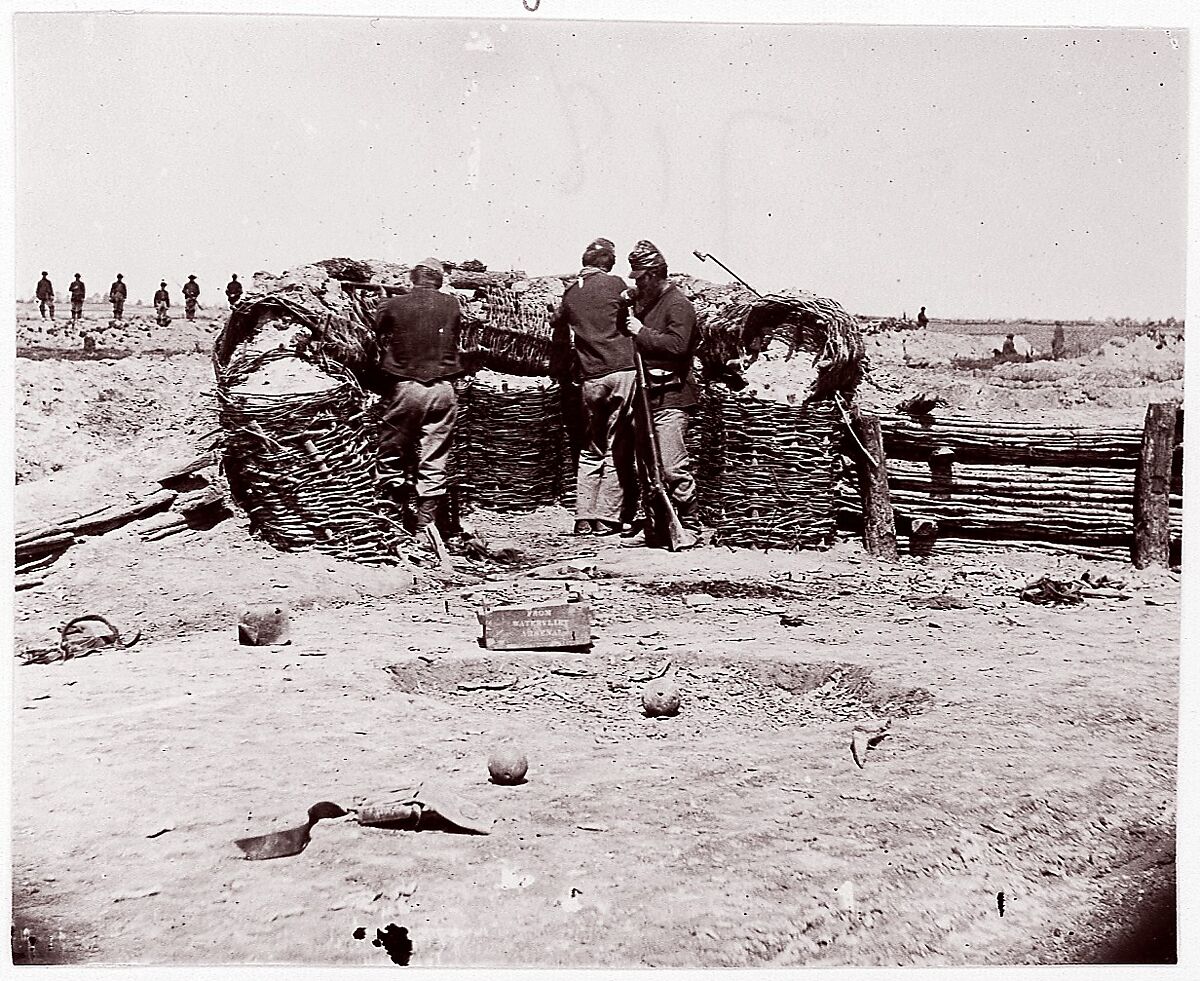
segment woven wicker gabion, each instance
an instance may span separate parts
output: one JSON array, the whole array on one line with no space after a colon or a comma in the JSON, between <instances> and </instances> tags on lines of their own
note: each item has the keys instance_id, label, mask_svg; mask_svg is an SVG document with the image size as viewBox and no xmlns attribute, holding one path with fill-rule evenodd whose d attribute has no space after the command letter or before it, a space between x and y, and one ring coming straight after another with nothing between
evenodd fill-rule
<instances>
[{"instance_id":1,"label":"woven wicker gabion","mask_svg":"<svg viewBox=\"0 0 1200 981\"><path fill-rule=\"evenodd\" d=\"M549 318L555 293L544 281L518 281L516 285L492 284L474 288L475 298L467 299L470 288L460 290L462 320L459 347L465 365L469 370L482 369L529 377L548 377L563 352L554 344ZM358 347L374 356L374 320L377 307L387 298L382 294L355 289L349 308L348 325L343 331L344 336L358 338ZM330 323L335 327L343 322L332 317ZM392 292L407 292L406 287L398 286Z\"/></svg>"},{"instance_id":2,"label":"woven wicker gabion","mask_svg":"<svg viewBox=\"0 0 1200 981\"><path fill-rule=\"evenodd\" d=\"M307 360L290 351L274 351L236 359L219 370L217 388L224 439L224 462L232 490L248 514L252 530L280 550L312 549L338 557L371 564L395 562L397 537L393 524L375 510L375 449L363 421L364 393L349 370L327 359ZM247 383L274 367L277 375L312 377L317 370L329 379L323 388L296 391L265 391Z\"/></svg>"},{"instance_id":3,"label":"woven wicker gabion","mask_svg":"<svg viewBox=\"0 0 1200 981\"><path fill-rule=\"evenodd\" d=\"M506 389L492 380L478 377L460 386L459 411L449 475L462 510L478 507L501 511L526 511L561 500L565 473L564 456L569 457L560 390L555 383Z\"/></svg>"},{"instance_id":4,"label":"woven wicker gabion","mask_svg":"<svg viewBox=\"0 0 1200 981\"><path fill-rule=\"evenodd\" d=\"M762 548L818 548L830 545L836 533L836 479L839 462L837 427L841 417L832 400L814 400L798 405L768 402L713 384L705 390L696 422L695 465L701 515L714 530L713 544Z\"/></svg>"},{"instance_id":5,"label":"woven wicker gabion","mask_svg":"<svg viewBox=\"0 0 1200 981\"><path fill-rule=\"evenodd\" d=\"M510 287L488 286L483 292L483 316L479 318L465 317L460 345L465 352L478 352L475 359L485 368L517 375L534 376L547 376L551 374L555 353L549 318L548 296L544 290L517 292Z\"/></svg>"}]
</instances>

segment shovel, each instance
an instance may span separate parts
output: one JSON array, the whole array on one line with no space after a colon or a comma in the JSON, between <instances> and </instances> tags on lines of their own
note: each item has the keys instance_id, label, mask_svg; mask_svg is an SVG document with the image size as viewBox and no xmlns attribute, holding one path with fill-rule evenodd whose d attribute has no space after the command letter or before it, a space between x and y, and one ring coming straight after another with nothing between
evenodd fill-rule
<instances>
[{"instance_id":1,"label":"shovel","mask_svg":"<svg viewBox=\"0 0 1200 981\"><path fill-rule=\"evenodd\" d=\"M313 805L308 812L308 821L303 825L292 829L236 840L235 844L242 850L247 860L262 860L297 855L309 845L311 828L322 818L335 818L345 816L348 812L335 803L324 801Z\"/></svg>"},{"instance_id":2,"label":"shovel","mask_svg":"<svg viewBox=\"0 0 1200 981\"><path fill-rule=\"evenodd\" d=\"M431 792L418 787L394 791L385 799L346 809L335 803L324 801L313 805L308 812L308 821L299 827L234 841L247 860L262 860L291 856L301 853L308 845L312 828L319 820L354 814L357 823L364 826L404 827L416 831L426 815L440 820L449 830L487 835L491 832L495 818L477 806L440 787Z\"/></svg>"}]
</instances>

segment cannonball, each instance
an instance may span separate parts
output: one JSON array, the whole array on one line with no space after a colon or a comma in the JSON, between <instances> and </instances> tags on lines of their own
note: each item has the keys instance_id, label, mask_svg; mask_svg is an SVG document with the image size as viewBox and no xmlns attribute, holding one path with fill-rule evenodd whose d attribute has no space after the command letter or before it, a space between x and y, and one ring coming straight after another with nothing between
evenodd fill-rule
<instances>
[{"instance_id":1,"label":"cannonball","mask_svg":"<svg viewBox=\"0 0 1200 981\"><path fill-rule=\"evenodd\" d=\"M673 716L678 713L680 706L680 692L674 681L664 678L658 678L647 683L642 692L642 703L646 715L653 717Z\"/></svg>"},{"instance_id":2,"label":"cannonball","mask_svg":"<svg viewBox=\"0 0 1200 981\"><path fill-rule=\"evenodd\" d=\"M269 604L247 608L240 614L238 624L239 640L241 644L249 646L271 646L291 643L288 639L289 609L285 604Z\"/></svg>"},{"instance_id":3,"label":"cannonball","mask_svg":"<svg viewBox=\"0 0 1200 981\"><path fill-rule=\"evenodd\" d=\"M502 746L495 749L490 755L488 761L489 774L493 783L501 785L513 785L518 784L524 780L528 767L528 762L526 756L516 748L509 746Z\"/></svg>"}]
</instances>

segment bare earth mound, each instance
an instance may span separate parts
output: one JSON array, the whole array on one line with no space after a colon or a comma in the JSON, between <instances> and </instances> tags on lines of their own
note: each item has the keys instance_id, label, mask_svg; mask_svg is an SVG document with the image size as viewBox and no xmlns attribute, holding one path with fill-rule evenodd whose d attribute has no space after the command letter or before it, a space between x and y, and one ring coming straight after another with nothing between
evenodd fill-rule
<instances>
[{"instance_id":1,"label":"bare earth mound","mask_svg":"<svg viewBox=\"0 0 1200 981\"><path fill-rule=\"evenodd\" d=\"M473 515L510 563L457 561L476 581L447 590L417 570L368 568L310 553L282 554L249 537L240 514L209 530L146 543L134 526L77 544L15 600L17 648L50 644L66 619L95 612L144 637L135 647L55 664L14 666L14 954L21 962L390 964L375 932L407 930L413 966L642 966L959 965L1161 960L1172 957L1179 591L1175 574L1015 551L879 565L848 540L823 553L707 549L673 555L571 537L569 512L548 507L527 516ZM17 521L120 499L162 465L195 451L215 427L208 353L17 361ZM861 393L886 408L919 389L962 393L955 410L1003 419L1034 409L1062 422L1139 424L1153 392L1182 392L1170 358L1124 347L1066 362L1002 365L983 373L903 364L886 336L867 339L877 385ZM497 817L488 837L365 827L348 818L320 821L301 855L264 862L243 861L232 840L298 825L312 803L377 796L421 782L445 786ZM485 652L474 612L484 603L566 596L566 587L592 602L594 645L590 654ZM1065 608L1019 601L1021 585L1043 574L1072 579L1089 570L1125 581L1119 595ZM238 645L236 611L258 602L285 602L293 609L292 644L271 649ZM677 718L646 719L638 693L669 661L678 673L683 705ZM516 742L531 764L526 784L504 788L488 782L487 756L500 741ZM1149 382L1117 388L1112 375L1084 405L1061 401L1103 368ZM850 746L855 725L879 726L892 723L857 767Z\"/></svg>"}]
</instances>

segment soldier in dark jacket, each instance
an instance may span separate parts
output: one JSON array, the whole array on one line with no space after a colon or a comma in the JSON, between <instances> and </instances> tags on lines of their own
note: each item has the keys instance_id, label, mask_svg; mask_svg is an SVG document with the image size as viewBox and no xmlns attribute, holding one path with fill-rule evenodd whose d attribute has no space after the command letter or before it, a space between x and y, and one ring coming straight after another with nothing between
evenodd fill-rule
<instances>
[{"instance_id":1,"label":"soldier in dark jacket","mask_svg":"<svg viewBox=\"0 0 1200 981\"><path fill-rule=\"evenodd\" d=\"M632 480L633 442L632 402L635 378L633 344L628 328L628 308L624 295L627 286L621 278L610 274L616 259L613 242L599 237L584 250L581 271L568 287L552 321L555 343L560 349L573 339L574 369L581 388L582 416L582 440L577 471L574 534L612 535L621 530L624 504L636 497L636 483Z\"/></svg>"},{"instance_id":2,"label":"soldier in dark jacket","mask_svg":"<svg viewBox=\"0 0 1200 981\"><path fill-rule=\"evenodd\" d=\"M228 301L231 307L235 306L240 299L243 292L243 286L238 280L237 274L235 272L226 288L226 293Z\"/></svg>"},{"instance_id":3,"label":"soldier in dark jacket","mask_svg":"<svg viewBox=\"0 0 1200 981\"><path fill-rule=\"evenodd\" d=\"M156 315L157 323L161 326L166 326L171 321L167 313L170 306L170 300L166 281L161 281L159 290L154 293L153 301L156 311Z\"/></svg>"},{"instance_id":4,"label":"soldier in dark jacket","mask_svg":"<svg viewBox=\"0 0 1200 981\"><path fill-rule=\"evenodd\" d=\"M198 298L200 291L195 275L189 275L188 282L183 285L182 289L182 293L185 299L185 313L187 321L194 321Z\"/></svg>"},{"instance_id":5,"label":"soldier in dark jacket","mask_svg":"<svg viewBox=\"0 0 1200 981\"><path fill-rule=\"evenodd\" d=\"M642 239L629 257L631 277L636 283L633 308L636 319L629 324L637 351L641 354L647 377L648 393L668 488L681 522L692 532L700 530L696 508L696 485L686 444L687 427L699 401L693 368L693 356L699 340L694 306L678 287L667 280L668 268L665 258L651 242Z\"/></svg>"},{"instance_id":6,"label":"soldier in dark jacket","mask_svg":"<svg viewBox=\"0 0 1200 981\"><path fill-rule=\"evenodd\" d=\"M123 281L123 274L117 274L116 279L110 288L109 299L113 307L113 313L114 319L120 320L123 315L123 309L127 296L127 288Z\"/></svg>"},{"instance_id":7,"label":"soldier in dark jacket","mask_svg":"<svg viewBox=\"0 0 1200 981\"><path fill-rule=\"evenodd\" d=\"M389 406L382 418L378 468L382 491L395 493L415 456L415 483L418 496L416 530L421 531L437 519L439 506L447 492L446 468L457 417L457 396L452 380L463 374L458 351L462 312L457 297L440 292L444 277L442 263L427 257L408 271L413 287L410 293L382 302L377 310L375 324L380 357L379 368L389 387L384 396Z\"/></svg>"},{"instance_id":8,"label":"soldier in dark jacket","mask_svg":"<svg viewBox=\"0 0 1200 981\"><path fill-rule=\"evenodd\" d=\"M53 287L47 272L43 270L42 277L37 283L36 292L42 319L47 319L47 308L49 313L49 319L54 321L55 303L55 296Z\"/></svg>"},{"instance_id":9,"label":"soldier in dark jacket","mask_svg":"<svg viewBox=\"0 0 1200 981\"><path fill-rule=\"evenodd\" d=\"M71 299L71 322L73 323L81 319L82 315L83 304L86 296L86 287L81 278L81 274L76 273L74 280L70 283L68 287Z\"/></svg>"}]
</instances>

